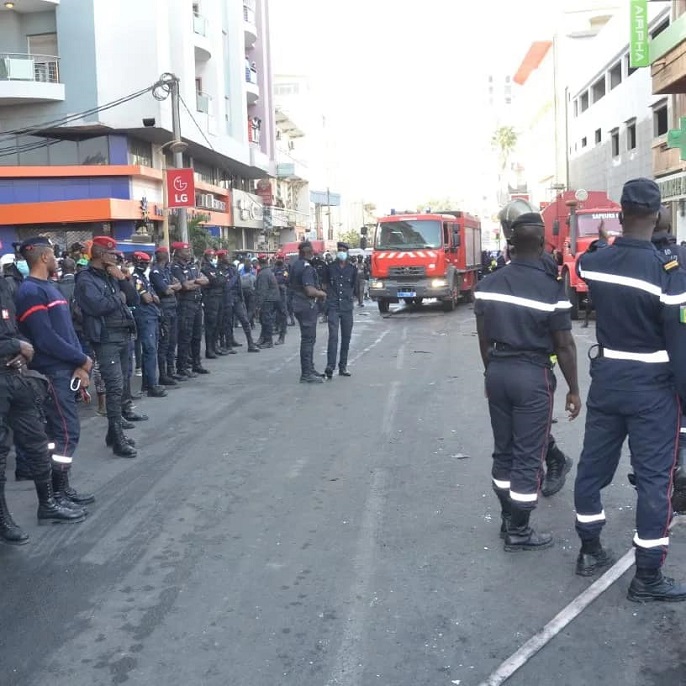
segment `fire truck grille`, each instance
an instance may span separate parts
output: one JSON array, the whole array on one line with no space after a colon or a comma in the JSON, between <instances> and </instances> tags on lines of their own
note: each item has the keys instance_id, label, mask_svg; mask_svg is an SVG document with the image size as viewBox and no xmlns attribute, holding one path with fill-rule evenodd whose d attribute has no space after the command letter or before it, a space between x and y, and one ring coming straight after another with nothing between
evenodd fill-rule
<instances>
[{"instance_id":1,"label":"fire truck grille","mask_svg":"<svg viewBox=\"0 0 686 686\"><path fill-rule=\"evenodd\" d=\"M425 266L405 266L403 267L391 267L389 270L389 278L416 278L425 276Z\"/></svg>"}]
</instances>

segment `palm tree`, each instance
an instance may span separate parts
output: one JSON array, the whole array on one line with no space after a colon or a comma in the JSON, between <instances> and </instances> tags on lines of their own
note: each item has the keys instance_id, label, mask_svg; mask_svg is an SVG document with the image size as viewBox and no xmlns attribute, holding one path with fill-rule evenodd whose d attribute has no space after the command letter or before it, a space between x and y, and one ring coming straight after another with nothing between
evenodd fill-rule
<instances>
[{"instance_id":1,"label":"palm tree","mask_svg":"<svg viewBox=\"0 0 686 686\"><path fill-rule=\"evenodd\" d=\"M515 149L517 144L517 135L513 126L500 126L494 133L491 140L492 146L499 151L501 170L503 171L506 169L510 156Z\"/></svg>"}]
</instances>

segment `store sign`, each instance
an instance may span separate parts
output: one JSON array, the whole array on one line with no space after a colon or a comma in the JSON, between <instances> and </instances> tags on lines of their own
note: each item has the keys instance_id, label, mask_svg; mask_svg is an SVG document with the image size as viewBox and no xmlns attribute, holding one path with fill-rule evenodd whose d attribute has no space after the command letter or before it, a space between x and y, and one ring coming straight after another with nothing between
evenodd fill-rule
<instances>
[{"instance_id":1,"label":"store sign","mask_svg":"<svg viewBox=\"0 0 686 686\"><path fill-rule=\"evenodd\" d=\"M648 10L647 0L630 0L630 66L634 68L645 67L650 66L649 49Z\"/></svg>"},{"instance_id":2,"label":"store sign","mask_svg":"<svg viewBox=\"0 0 686 686\"><path fill-rule=\"evenodd\" d=\"M655 179L660 191L663 203L671 200L680 199L686 197L686 173L683 172L659 179Z\"/></svg>"},{"instance_id":3,"label":"store sign","mask_svg":"<svg viewBox=\"0 0 686 686\"><path fill-rule=\"evenodd\" d=\"M232 192L233 208L233 225L237 227L242 227L260 229L264 229L264 208L261 200L258 196L239 190L234 189Z\"/></svg>"},{"instance_id":4,"label":"store sign","mask_svg":"<svg viewBox=\"0 0 686 686\"><path fill-rule=\"evenodd\" d=\"M191 167L182 169L170 169L166 170L167 199L167 206L170 208L191 208L195 206L195 198L194 171Z\"/></svg>"}]
</instances>

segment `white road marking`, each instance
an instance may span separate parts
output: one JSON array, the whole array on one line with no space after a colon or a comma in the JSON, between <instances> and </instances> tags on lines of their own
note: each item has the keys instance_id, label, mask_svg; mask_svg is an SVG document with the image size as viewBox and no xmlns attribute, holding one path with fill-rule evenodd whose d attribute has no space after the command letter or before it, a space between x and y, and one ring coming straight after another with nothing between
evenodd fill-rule
<instances>
[{"instance_id":1,"label":"white road marking","mask_svg":"<svg viewBox=\"0 0 686 686\"><path fill-rule=\"evenodd\" d=\"M300 458L295 462L287 474L287 478L292 479L297 478L300 474L303 468L307 463L308 459L304 458Z\"/></svg>"},{"instance_id":2,"label":"white road marking","mask_svg":"<svg viewBox=\"0 0 686 686\"><path fill-rule=\"evenodd\" d=\"M364 355L371 351L375 347L383 340L390 330L386 329L379 335L375 341L352 357L349 361L349 365L353 364Z\"/></svg>"},{"instance_id":3,"label":"white road marking","mask_svg":"<svg viewBox=\"0 0 686 686\"><path fill-rule=\"evenodd\" d=\"M374 471L361 522L360 531L355 558L353 563L354 579L350 589L349 602L346 606L351 608L345 623L341 642L330 678L326 681L326 686L359 686L364 670L363 657L365 646L365 628L370 607L369 597L369 589L373 573L375 546L382 518L385 499L386 471L378 469Z\"/></svg>"}]
</instances>

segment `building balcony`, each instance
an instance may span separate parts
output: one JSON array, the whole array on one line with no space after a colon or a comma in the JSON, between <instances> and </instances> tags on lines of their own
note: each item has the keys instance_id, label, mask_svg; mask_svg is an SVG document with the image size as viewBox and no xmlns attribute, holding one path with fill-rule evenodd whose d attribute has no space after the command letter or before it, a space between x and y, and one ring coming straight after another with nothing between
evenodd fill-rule
<instances>
[{"instance_id":1,"label":"building balcony","mask_svg":"<svg viewBox=\"0 0 686 686\"><path fill-rule=\"evenodd\" d=\"M25 14L51 10L60 4L60 0L15 0L14 7L5 7L4 3L0 4L0 12L5 11L13 11L19 14Z\"/></svg>"},{"instance_id":2,"label":"building balcony","mask_svg":"<svg viewBox=\"0 0 686 686\"><path fill-rule=\"evenodd\" d=\"M59 58L54 56L7 53L0 53L0 105L25 104L31 103L65 101L65 87L60 81Z\"/></svg>"},{"instance_id":3,"label":"building balcony","mask_svg":"<svg viewBox=\"0 0 686 686\"><path fill-rule=\"evenodd\" d=\"M196 61L208 61L211 57L211 46L210 41L207 35L208 31L208 23L204 16L194 12L193 17L194 49Z\"/></svg>"},{"instance_id":4,"label":"building balcony","mask_svg":"<svg viewBox=\"0 0 686 686\"><path fill-rule=\"evenodd\" d=\"M256 21L255 9L247 3L244 3L243 10L243 17L244 21L243 23L245 42L246 49L252 47L255 43L258 37Z\"/></svg>"},{"instance_id":5,"label":"building balcony","mask_svg":"<svg viewBox=\"0 0 686 686\"><path fill-rule=\"evenodd\" d=\"M304 165L297 161L292 159L289 160L277 159L276 175L279 180L294 181L307 181L307 171Z\"/></svg>"},{"instance_id":6,"label":"building balcony","mask_svg":"<svg viewBox=\"0 0 686 686\"><path fill-rule=\"evenodd\" d=\"M205 93L201 92L196 92L196 110L201 113L209 114L212 100L211 96Z\"/></svg>"},{"instance_id":7,"label":"building balcony","mask_svg":"<svg viewBox=\"0 0 686 686\"><path fill-rule=\"evenodd\" d=\"M257 79L257 70L254 68L245 66L246 85L247 99L248 105L252 105L256 103L260 96L260 90Z\"/></svg>"},{"instance_id":8,"label":"building balcony","mask_svg":"<svg viewBox=\"0 0 686 686\"><path fill-rule=\"evenodd\" d=\"M665 175L680 171L684 168L684 163L680 157L680 150L677 148L668 148L665 138L661 138L653 143L652 149L653 173L656 177Z\"/></svg>"},{"instance_id":9,"label":"building balcony","mask_svg":"<svg viewBox=\"0 0 686 686\"><path fill-rule=\"evenodd\" d=\"M658 94L686 93L686 14L678 18L650 42L651 73L653 88L653 93Z\"/></svg>"}]
</instances>

